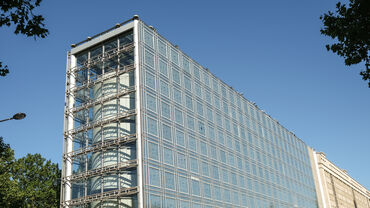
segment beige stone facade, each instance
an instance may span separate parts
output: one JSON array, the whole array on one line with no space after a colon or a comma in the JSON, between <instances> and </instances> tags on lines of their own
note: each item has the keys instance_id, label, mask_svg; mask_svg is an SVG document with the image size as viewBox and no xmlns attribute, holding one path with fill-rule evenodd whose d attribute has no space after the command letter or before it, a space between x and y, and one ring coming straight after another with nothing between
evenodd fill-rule
<instances>
[{"instance_id":1,"label":"beige stone facade","mask_svg":"<svg viewBox=\"0 0 370 208\"><path fill-rule=\"evenodd\" d=\"M328 160L326 158L325 154L321 152L315 152L313 149L309 148L311 164L313 172L315 183L318 201L319 208L370 208L370 191L350 177L346 171L339 168L334 164Z\"/></svg>"}]
</instances>

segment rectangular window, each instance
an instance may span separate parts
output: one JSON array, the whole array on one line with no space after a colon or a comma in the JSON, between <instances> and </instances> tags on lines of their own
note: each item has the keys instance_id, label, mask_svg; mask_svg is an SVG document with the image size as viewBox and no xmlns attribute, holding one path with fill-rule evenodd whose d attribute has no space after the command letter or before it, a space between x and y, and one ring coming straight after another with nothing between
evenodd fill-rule
<instances>
[{"instance_id":1,"label":"rectangular window","mask_svg":"<svg viewBox=\"0 0 370 208\"><path fill-rule=\"evenodd\" d=\"M171 127L167 125L163 124L162 126L162 130L163 138L164 139L168 141L171 141L172 143L171 131Z\"/></svg>"},{"instance_id":2,"label":"rectangular window","mask_svg":"<svg viewBox=\"0 0 370 208\"><path fill-rule=\"evenodd\" d=\"M179 65L179 56L178 52L174 49L171 49L171 58L172 62L176 64L177 65Z\"/></svg>"},{"instance_id":3,"label":"rectangular window","mask_svg":"<svg viewBox=\"0 0 370 208\"><path fill-rule=\"evenodd\" d=\"M186 106L189 110L193 110L193 102L191 97L187 95L186 94L185 101Z\"/></svg>"},{"instance_id":4,"label":"rectangular window","mask_svg":"<svg viewBox=\"0 0 370 208\"><path fill-rule=\"evenodd\" d=\"M179 190L179 191L184 193L188 193L189 192L188 185L188 179L186 177L180 176L178 177L179 183L178 182Z\"/></svg>"},{"instance_id":5,"label":"rectangular window","mask_svg":"<svg viewBox=\"0 0 370 208\"><path fill-rule=\"evenodd\" d=\"M203 116L203 106L199 101L195 102L197 103L197 109L198 115Z\"/></svg>"},{"instance_id":6,"label":"rectangular window","mask_svg":"<svg viewBox=\"0 0 370 208\"><path fill-rule=\"evenodd\" d=\"M154 119L148 117L147 121L148 123L148 133L155 135L159 134L157 132L157 121Z\"/></svg>"},{"instance_id":7,"label":"rectangular window","mask_svg":"<svg viewBox=\"0 0 370 208\"><path fill-rule=\"evenodd\" d=\"M190 78L189 78L186 76L184 76L184 83L185 89L189 90L190 92L192 90L192 86Z\"/></svg>"},{"instance_id":8,"label":"rectangular window","mask_svg":"<svg viewBox=\"0 0 370 208\"><path fill-rule=\"evenodd\" d=\"M183 60L183 69L190 74L190 71L189 60L184 57Z\"/></svg>"},{"instance_id":9,"label":"rectangular window","mask_svg":"<svg viewBox=\"0 0 370 208\"><path fill-rule=\"evenodd\" d=\"M182 111L176 108L175 109L175 121L179 124L183 125L183 115Z\"/></svg>"},{"instance_id":10,"label":"rectangular window","mask_svg":"<svg viewBox=\"0 0 370 208\"><path fill-rule=\"evenodd\" d=\"M147 50L145 50L145 64L146 64L151 67L154 68L154 55L150 52Z\"/></svg>"},{"instance_id":11,"label":"rectangular window","mask_svg":"<svg viewBox=\"0 0 370 208\"><path fill-rule=\"evenodd\" d=\"M161 59L159 59L159 70L162 75L166 77L168 77L167 63L163 60Z\"/></svg>"},{"instance_id":12,"label":"rectangular window","mask_svg":"<svg viewBox=\"0 0 370 208\"><path fill-rule=\"evenodd\" d=\"M171 119L171 112L170 105L164 102L162 102L161 105L162 109L161 107L162 112L162 116L166 118Z\"/></svg>"},{"instance_id":13,"label":"rectangular window","mask_svg":"<svg viewBox=\"0 0 370 208\"><path fill-rule=\"evenodd\" d=\"M146 44L151 47L153 48L153 37L152 33L148 32L150 31L144 30L144 40L145 44Z\"/></svg>"},{"instance_id":14,"label":"rectangular window","mask_svg":"<svg viewBox=\"0 0 370 208\"><path fill-rule=\"evenodd\" d=\"M219 170L217 166L213 165L212 166L212 177L217 180L219 179Z\"/></svg>"},{"instance_id":15,"label":"rectangular window","mask_svg":"<svg viewBox=\"0 0 370 208\"><path fill-rule=\"evenodd\" d=\"M181 104L182 102L182 95L181 91L176 88L173 88L174 100L176 103Z\"/></svg>"},{"instance_id":16,"label":"rectangular window","mask_svg":"<svg viewBox=\"0 0 370 208\"><path fill-rule=\"evenodd\" d=\"M210 184L204 183L203 183L203 191L204 197L209 198L211 198L211 189Z\"/></svg>"},{"instance_id":17,"label":"rectangular window","mask_svg":"<svg viewBox=\"0 0 370 208\"><path fill-rule=\"evenodd\" d=\"M156 99L155 97L148 94L147 93L146 99L147 97L147 107L148 109L154 111L152 112L156 112Z\"/></svg>"},{"instance_id":18,"label":"rectangular window","mask_svg":"<svg viewBox=\"0 0 370 208\"><path fill-rule=\"evenodd\" d=\"M226 163L226 155L225 151L224 151L220 149L219 151L220 157L221 162Z\"/></svg>"},{"instance_id":19,"label":"rectangular window","mask_svg":"<svg viewBox=\"0 0 370 208\"><path fill-rule=\"evenodd\" d=\"M192 179L192 193L193 195L200 196L200 188L199 181L195 180Z\"/></svg>"},{"instance_id":20,"label":"rectangular window","mask_svg":"<svg viewBox=\"0 0 370 208\"><path fill-rule=\"evenodd\" d=\"M163 95L167 97L169 97L169 89L168 85L165 81L161 80L160 83L160 91L161 95Z\"/></svg>"},{"instance_id":21,"label":"rectangular window","mask_svg":"<svg viewBox=\"0 0 370 208\"><path fill-rule=\"evenodd\" d=\"M186 169L187 167L187 163L186 156L184 154L178 153L177 154L177 165L179 168Z\"/></svg>"},{"instance_id":22,"label":"rectangular window","mask_svg":"<svg viewBox=\"0 0 370 208\"><path fill-rule=\"evenodd\" d=\"M215 97L214 100L215 107L218 109L220 109L220 102L219 97Z\"/></svg>"},{"instance_id":23,"label":"rectangular window","mask_svg":"<svg viewBox=\"0 0 370 208\"><path fill-rule=\"evenodd\" d=\"M148 72L146 72L146 78L145 80L146 86L155 90L155 79L154 75Z\"/></svg>"},{"instance_id":24,"label":"rectangular window","mask_svg":"<svg viewBox=\"0 0 370 208\"><path fill-rule=\"evenodd\" d=\"M205 142L201 141L200 143L200 147L201 153L202 154L206 156L207 156L207 144Z\"/></svg>"},{"instance_id":25,"label":"rectangular window","mask_svg":"<svg viewBox=\"0 0 370 208\"><path fill-rule=\"evenodd\" d=\"M174 175L173 173L165 172L165 186L166 188L175 190L175 186Z\"/></svg>"},{"instance_id":26,"label":"rectangular window","mask_svg":"<svg viewBox=\"0 0 370 208\"><path fill-rule=\"evenodd\" d=\"M150 208L155 208L162 207L161 204L161 197L156 195L150 194Z\"/></svg>"},{"instance_id":27,"label":"rectangular window","mask_svg":"<svg viewBox=\"0 0 370 208\"><path fill-rule=\"evenodd\" d=\"M166 43L161 40L158 40L158 50L160 54L166 57L167 56L167 52Z\"/></svg>"},{"instance_id":28,"label":"rectangular window","mask_svg":"<svg viewBox=\"0 0 370 208\"><path fill-rule=\"evenodd\" d=\"M197 144L196 140L193 136L189 136L188 138L189 146L188 144L189 150L193 150L191 151L197 152Z\"/></svg>"},{"instance_id":29,"label":"rectangular window","mask_svg":"<svg viewBox=\"0 0 370 208\"><path fill-rule=\"evenodd\" d=\"M153 143L149 142L148 145L148 151L149 157L150 159L159 160L158 148L158 144Z\"/></svg>"},{"instance_id":30,"label":"rectangular window","mask_svg":"<svg viewBox=\"0 0 370 208\"><path fill-rule=\"evenodd\" d=\"M214 77L213 82L213 90L217 93L219 93L218 84L217 78L216 80Z\"/></svg>"},{"instance_id":31,"label":"rectangular window","mask_svg":"<svg viewBox=\"0 0 370 208\"><path fill-rule=\"evenodd\" d=\"M184 133L176 129L176 143L181 146L185 147L185 142Z\"/></svg>"},{"instance_id":32,"label":"rectangular window","mask_svg":"<svg viewBox=\"0 0 370 208\"><path fill-rule=\"evenodd\" d=\"M172 77L174 82L180 85L181 83L180 79L180 75L179 71L173 68L172 69Z\"/></svg>"},{"instance_id":33,"label":"rectangular window","mask_svg":"<svg viewBox=\"0 0 370 208\"><path fill-rule=\"evenodd\" d=\"M204 72L203 77L204 82L206 86L210 86L208 73L206 72Z\"/></svg>"},{"instance_id":34,"label":"rectangular window","mask_svg":"<svg viewBox=\"0 0 370 208\"><path fill-rule=\"evenodd\" d=\"M212 105L212 101L210 92L207 90L205 90L205 98L206 102Z\"/></svg>"},{"instance_id":35,"label":"rectangular window","mask_svg":"<svg viewBox=\"0 0 370 208\"><path fill-rule=\"evenodd\" d=\"M225 141L224 143L224 136L223 132L219 131L218 132L218 142L223 145L224 145Z\"/></svg>"},{"instance_id":36,"label":"rectangular window","mask_svg":"<svg viewBox=\"0 0 370 208\"><path fill-rule=\"evenodd\" d=\"M198 131L201 135L205 136L205 126L203 122L199 121L198 122Z\"/></svg>"},{"instance_id":37,"label":"rectangular window","mask_svg":"<svg viewBox=\"0 0 370 208\"><path fill-rule=\"evenodd\" d=\"M160 187L160 171L157 169L150 167L149 170L149 184L152 185Z\"/></svg>"},{"instance_id":38,"label":"rectangular window","mask_svg":"<svg viewBox=\"0 0 370 208\"><path fill-rule=\"evenodd\" d=\"M195 94L200 98L202 98L202 92L201 87L199 83L196 83L194 86L195 90Z\"/></svg>"},{"instance_id":39,"label":"rectangular window","mask_svg":"<svg viewBox=\"0 0 370 208\"><path fill-rule=\"evenodd\" d=\"M223 198L226 202L231 202L230 190L224 189L224 193Z\"/></svg>"},{"instance_id":40,"label":"rectangular window","mask_svg":"<svg viewBox=\"0 0 370 208\"><path fill-rule=\"evenodd\" d=\"M199 169L198 168L198 160L195 158L190 157L190 171L197 173L198 173Z\"/></svg>"},{"instance_id":41,"label":"rectangular window","mask_svg":"<svg viewBox=\"0 0 370 208\"><path fill-rule=\"evenodd\" d=\"M167 164L173 165L173 151L171 149L165 148L164 147L163 153L164 157L163 162Z\"/></svg>"},{"instance_id":42,"label":"rectangular window","mask_svg":"<svg viewBox=\"0 0 370 208\"><path fill-rule=\"evenodd\" d=\"M215 141L216 141L216 138L214 128L212 126L208 126L208 136L210 140Z\"/></svg>"},{"instance_id":43,"label":"rectangular window","mask_svg":"<svg viewBox=\"0 0 370 208\"><path fill-rule=\"evenodd\" d=\"M201 166L202 164L202 174L205 176L209 176L209 166L207 162L202 161Z\"/></svg>"},{"instance_id":44,"label":"rectangular window","mask_svg":"<svg viewBox=\"0 0 370 208\"><path fill-rule=\"evenodd\" d=\"M200 72L198 67L194 65L193 69L194 75L194 77L198 79L199 81L200 79Z\"/></svg>"},{"instance_id":45,"label":"rectangular window","mask_svg":"<svg viewBox=\"0 0 370 208\"><path fill-rule=\"evenodd\" d=\"M194 118L188 115L187 116L187 124L188 128L194 131L195 129L195 125Z\"/></svg>"},{"instance_id":46,"label":"rectangular window","mask_svg":"<svg viewBox=\"0 0 370 208\"><path fill-rule=\"evenodd\" d=\"M217 160L217 152L216 147L212 146L210 146L210 154L211 158Z\"/></svg>"}]
</instances>

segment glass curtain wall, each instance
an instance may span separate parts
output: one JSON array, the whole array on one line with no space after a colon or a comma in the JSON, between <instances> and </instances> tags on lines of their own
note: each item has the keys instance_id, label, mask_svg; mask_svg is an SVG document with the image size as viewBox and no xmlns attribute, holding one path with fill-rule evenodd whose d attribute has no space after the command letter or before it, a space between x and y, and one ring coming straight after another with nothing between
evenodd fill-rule
<instances>
[{"instance_id":1,"label":"glass curtain wall","mask_svg":"<svg viewBox=\"0 0 370 208\"><path fill-rule=\"evenodd\" d=\"M127 188L137 186L136 167L129 164L136 164L136 139L135 90L133 34L131 30L86 50L75 55L77 64L74 73L76 80L76 87L72 90L75 97L75 105L73 109L74 124L73 135L72 174L70 178L72 187L72 200L81 199L87 196L97 195ZM74 207L136 207L137 200L135 196L114 199L91 201Z\"/></svg>"},{"instance_id":2,"label":"glass curtain wall","mask_svg":"<svg viewBox=\"0 0 370 208\"><path fill-rule=\"evenodd\" d=\"M306 146L303 142L256 106L197 63L161 36L152 28L140 22L139 27L140 71L143 87L141 100L143 111L143 163L145 207L150 208L164 207L168 208L177 207L181 208L250 207L289 208L296 207L317 208L314 183Z\"/></svg>"}]
</instances>

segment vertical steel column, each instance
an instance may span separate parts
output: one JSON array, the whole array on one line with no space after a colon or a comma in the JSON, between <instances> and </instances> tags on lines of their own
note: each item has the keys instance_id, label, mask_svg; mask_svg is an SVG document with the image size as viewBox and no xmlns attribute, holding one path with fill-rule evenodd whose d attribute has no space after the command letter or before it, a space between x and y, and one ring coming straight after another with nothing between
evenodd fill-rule
<instances>
[{"instance_id":1,"label":"vertical steel column","mask_svg":"<svg viewBox=\"0 0 370 208\"><path fill-rule=\"evenodd\" d=\"M136 120L136 131L137 139L136 148L138 165L136 173L137 171L138 193L137 197L138 199L138 206L139 208L143 208L144 207L143 196L143 175L142 152L142 133L141 124L142 120L141 111L141 92L140 94L141 89L140 70L140 65L139 44L139 20L137 16L134 16L134 29L133 33L134 37L134 53L135 75L135 80L136 92L135 96Z\"/></svg>"}]
</instances>

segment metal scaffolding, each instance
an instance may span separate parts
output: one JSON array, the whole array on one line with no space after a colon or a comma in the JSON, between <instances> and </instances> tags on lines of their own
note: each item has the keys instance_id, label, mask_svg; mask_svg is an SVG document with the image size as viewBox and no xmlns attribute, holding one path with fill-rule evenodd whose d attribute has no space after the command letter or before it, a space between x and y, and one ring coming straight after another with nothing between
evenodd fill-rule
<instances>
[{"instance_id":1,"label":"metal scaffolding","mask_svg":"<svg viewBox=\"0 0 370 208\"><path fill-rule=\"evenodd\" d=\"M66 89L65 126L64 135L61 207L86 207L91 201L95 203L94 207L101 207L100 203L106 200L116 199L137 194L139 190L137 185L130 187L122 187L118 178L116 182L108 181L111 189L105 190L104 179L113 175L121 177L121 173L125 172L136 171L138 164L136 157L127 153L129 158L120 159L121 151L136 151L129 148L136 148L137 134L129 127L136 124L136 106L132 107L130 101L123 101L127 99L135 99L136 86L130 82L130 77L136 70L133 62L134 42L124 43L117 39L117 46L108 50L106 46L102 46L102 54L92 57L91 53L87 51L84 63L77 64L77 55L73 55L76 63L72 63L70 53L68 57L66 80ZM98 177L102 178L94 185L94 192L87 193L87 180L95 181ZM74 161L77 161L77 170L73 169ZM81 146L74 147L79 141ZM113 101L115 107L110 109ZM75 192L74 183L78 187Z\"/></svg>"}]
</instances>

